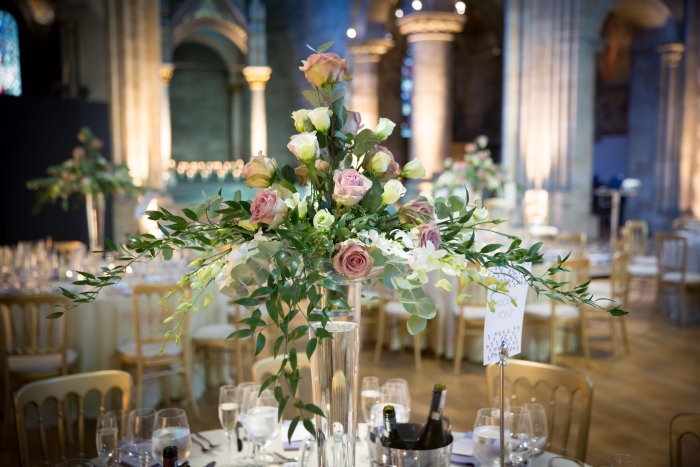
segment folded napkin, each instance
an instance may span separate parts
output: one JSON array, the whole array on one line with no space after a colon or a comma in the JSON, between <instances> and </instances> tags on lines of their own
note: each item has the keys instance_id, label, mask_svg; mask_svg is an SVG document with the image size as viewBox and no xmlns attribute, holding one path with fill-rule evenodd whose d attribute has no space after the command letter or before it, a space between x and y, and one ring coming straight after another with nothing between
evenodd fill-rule
<instances>
[{"instance_id":1,"label":"folded napkin","mask_svg":"<svg viewBox=\"0 0 700 467\"><path fill-rule=\"evenodd\" d=\"M291 443L288 438L288 434L289 428L291 424L291 420L283 421L283 428L281 431L282 444L285 451L291 451L298 450L301 446L303 441L307 438L311 436L305 428L301 423L297 424L291 438Z\"/></svg>"},{"instance_id":2,"label":"folded napkin","mask_svg":"<svg viewBox=\"0 0 700 467\"><path fill-rule=\"evenodd\" d=\"M473 453L472 432L470 431L460 438L454 441L452 450L451 461L453 463L468 466L476 467L481 465L478 460L474 457Z\"/></svg>"}]
</instances>

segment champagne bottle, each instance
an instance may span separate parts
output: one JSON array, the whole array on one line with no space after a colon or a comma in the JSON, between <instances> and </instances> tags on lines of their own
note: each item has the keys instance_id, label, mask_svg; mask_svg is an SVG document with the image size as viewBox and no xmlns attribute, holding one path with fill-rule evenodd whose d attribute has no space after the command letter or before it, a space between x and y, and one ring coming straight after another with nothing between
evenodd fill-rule
<instances>
[{"instance_id":1,"label":"champagne bottle","mask_svg":"<svg viewBox=\"0 0 700 467\"><path fill-rule=\"evenodd\" d=\"M178 448L175 446L166 446L163 450L163 460L162 467L178 467Z\"/></svg>"},{"instance_id":2,"label":"champagne bottle","mask_svg":"<svg viewBox=\"0 0 700 467\"><path fill-rule=\"evenodd\" d=\"M394 407L390 405L386 405L383 410L384 428L381 439L381 442L384 447L395 449L408 449L402 437L398 433L397 428L396 413Z\"/></svg>"},{"instance_id":3,"label":"champagne bottle","mask_svg":"<svg viewBox=\"0 0 700 467\"><path fill-rule=\"evenodd\" d=\"M446 395L446 385L439 383L434 386L430 408L430 410L427 421L421 430L414 446L414 450L429 450L442 448L447 444L447 440L442 421L442 414L444 407Z\"/></svg>"}]
</instances>

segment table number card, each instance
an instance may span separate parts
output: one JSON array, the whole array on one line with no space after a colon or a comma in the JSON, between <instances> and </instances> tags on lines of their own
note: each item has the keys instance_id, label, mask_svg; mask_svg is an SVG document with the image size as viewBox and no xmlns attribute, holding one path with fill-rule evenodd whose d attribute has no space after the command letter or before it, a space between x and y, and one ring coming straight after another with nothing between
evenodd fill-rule
<instances>
[{"instance_id":1,"label":"table number card","mask_svg":"<svg viewBox=\"0 0 700 467\"><path fill-rule=\"evenodd\" d=\"M523 274L510 268L504 267L491 268L492 276L502 282L508 282L508 294L489 290L487 297L489 303L492 299L495 303L494 312L490 311L487 307L484 330L484 344L483 353L485 366L499 361L501 343L505 341L508 346L510 357L521 353L522 331L525 304L527 297L528 285ZM529 271L532 263L526 263L521 266ZM515 299L516 305L512 303L511 299Z\"/></svg>"}]
</instances>

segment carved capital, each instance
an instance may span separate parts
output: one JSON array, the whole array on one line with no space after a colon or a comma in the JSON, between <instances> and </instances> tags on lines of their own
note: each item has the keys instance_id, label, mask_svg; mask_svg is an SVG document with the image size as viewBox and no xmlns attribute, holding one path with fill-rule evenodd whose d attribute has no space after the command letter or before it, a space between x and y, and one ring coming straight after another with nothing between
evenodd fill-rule
<instances>
[{"instance_id":1,"label":"carved capital","mask_svg":"<svg viewBox=\"0 0 700 467\"><path fill-rule=\"evenodd\" d=\"M405 16L396 21L401 33L408 36L408 42L412 42L432 40L439 41L454 41L454 34L461 32L466 21L466 16L447 12L417 12Z\"/></svg>"},{"instance_id":2,"label":"carved capital","mask_svg":"<svg viewBox=\"0 0 700 467\"><path fill-rule=\"evenodd\" d=\"M174 65L171 63L163 63L160 68L159 73L161 80L162 85L168 87L169 83L172 78L174 70Z\"/></svg>"},{"instance_id":3,"label":"carved capital","mask_svg":"<svg viewBox=\"0 0 700 467\"><path fill-rule=\"evenodd\" d=\"M242 72L246 79L249 84L251 90L265 90L266 82L269 81L272 70L270 67L264 66L248 66L243 69Z\"/></svg>"},{"instance_id":4,"label":"carved capital","mask_svg":"<svg viewBox=\"0 0 700 467\"><path fill-rule=\"evenodd\" d=\"M355 62L378 62L381 56L390 50L395 44L392 40L384 39L370 39L366 40L360 40L351 42L349 49L351 54L355 55Z\"/></svg>"},{"instance_id":5,"label":"carved capital","mask_svg":"<svg viewBox=\"0 0 700 467\"><path fill-rule=\"evenodd\" d=\"M657 49L661 54L662 64L670 68L674 68L678 66L683 56L684 49L684 45L681 43L670 43L658 47Z\"/></svg>"}]
</instances>

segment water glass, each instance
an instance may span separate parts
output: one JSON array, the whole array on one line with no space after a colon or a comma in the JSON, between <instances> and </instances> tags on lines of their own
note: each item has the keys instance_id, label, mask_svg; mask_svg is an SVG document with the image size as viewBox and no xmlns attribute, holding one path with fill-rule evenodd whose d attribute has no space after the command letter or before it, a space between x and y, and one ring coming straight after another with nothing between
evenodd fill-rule
<instances>
[{"instance_id":1,"label":"water glass","mask_svg":"<svg viewBox=\"0 0 700 467\"><path fill-rule=\"evenodd\" d=\"M115 428L117 431L117 449L113 459L118 463L121 463L123 457L127 455L126 442L126 431L127 421L129 413L121 409L105 412L103 416L98 416L96 429L98 430L104 428ZM99 445L98 447L98 455L99 453Z\"/></svg>"},{"instance_id":2,"label":"water glass","mask_svg":"<svg viewBox=\"0 0 700 467\"><path fill-rule=\"evenodd\" d=\"M611 467L635 467L635 462L634 457L624 454L615 454L612 458Z\"/></svg>"},{"instance_id":3,"label":"water glass","mask_svg":"<svg viewBox=\"0 0 700 467\"><path fill-rule=\"evenodd\" d=\"M232 448L231 443L232 436L235 430L238 419L238 404L236 401L236 387L233 385L225 385L220 387L219 396L219 401L218 410L220 423L228 439L228 449L229 465L231 465Z\"/></svg>"},{"instance_id":4,"label":"water glass","mask_svg":"<svg viewBox=\"0 0 700 467\"><path fill-rule=\"evenodd\" d=\"M411 400L409 388L408 383L405 379L401 378L391 378L386 381L387 385L394 384L400 387L405 399L406 403L405 409L406 413L406 421L410 420L411 406Z\"/></svg>"},{"instance_id":5,"label":"water glass","mask_svg":"<svg viewBox=\"0 0 700 467\"><path fill-rule=\"evenodd\" d=\"M371 411L379 395L379 378L372 376L362 378L361 396L362 412L366 423L369 425L371 421Z\"/></svg>"},{"instance_id":6,"label":"water glass","mask_svg":"<svg viewBox=\"0 0 700 467\"><path fill-rule=\"evenodd\" d=\"M397 423L408 423L407 410L408 403L405 391L398 384L384 384L380 389L379 396L372 409L370 418L372 428L382 424L382 414L383 408L387 405L391 405L395 407Z\"/></svg>"},{"instance_id":7,"label":"water glass","mask_svg":"<svg viewBox=\"0 0 700 467\"><path fill-rule=\"evenodd\" d=\"M185 411L179 408L170 408L161 410L156 413L152 436L152 454L155 459L162 463L163 449L168 446L175 446L178 448L179 458L183 460L189 458L191 450L191 440L189 427L187 417Z\"/></svg>"},{"instance_id":8,"label":"water glass","mask_svg":"<svg viewBox=\"0 0 700 467\"><path fill-rule=\"evenodd\" d=\"M271 391L267 390L258 395L259 389L253 387L246 390L245 411L245 424L248 435L256 444L259 447L260 459L259 465L267 466L267 458L265 450L279 434L280 430L281 424L278 418L278 403Z\"/></svg>"},{"instance_id":9,"label":"water glass","mask_svg":"<svg viewBox=\"0 0 700 467\"><path fill-rule=\"evenodd\" d=\"M530 444L532 449L533 455L538 455L542 452L547 440L548 434L547 415L545 409L542 405L535 403L529 403L522 406L529 411L532 423L533 433Z\"/></svg>"},{"instance_id":10,"label":"water glass","mask_svg":"<svg viewBox=\"0 0 700 467\"><path fill-rule=\"evenodd\" d=\"M585 467L584 463L578 460L573 458L563 457L554 457L549 459L547 466L550 467Z\"/></svg>"},{"instance_id":11,"label":"water glass","mask_svg":"<svg viewBox=\"0 0 700 467\"><path fill-rule=\"evenodd\" d=\"M506 413L508 417L511 430L510 435L510 441L511 453L509 457L511 461L516 464L524 462L529 459L532 450L530 442L533 437L533 430L532 423L529 411L523 407L519 406L512 406Z\"/></svg>"},{"instance_id":12,"label":"water glass","mask_svg":"<svg viewBox=\"0 0 700 467\"><path fill-rule=\"evenodd\" d=\"M488 408L483 408L478 411L474 426L473 439L473 449L474 455L480 463L486 467L500 467L500 454L501 450L500 441L500 414L494 415L494 409L490 407ZM510 426L509 417L504 417L504 458L508 460L510 451Z\"/></svg>"},{"instance_id":13,"label":"water glass","mask_svg":"<svg viewBox=\"0 0 700 467\"><path fill-rule=\"evenodd\" d=\"M113 462L119 457L118 437L119 429L114 418L107 415L103 415L98 417L96 429L96 442L97 454L104 467L106 467Z\"/></svg>"},{"instance_id":14,"label":"water glass","mask_svg":"<svg viewBox=\"0 0 700 467\"><path fill-rule=\"evenodd\" d=\"M128 452L139 461L141 467L147 467L152 457L152 449L151 442L156 414L154 409L143 408L132 410L129 414L127 421L126 444Z\"/></svg>"}]
</instances>

